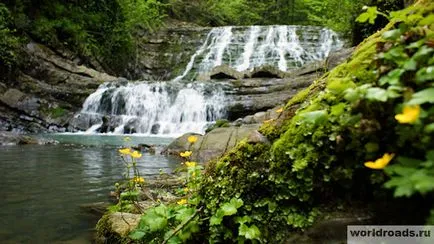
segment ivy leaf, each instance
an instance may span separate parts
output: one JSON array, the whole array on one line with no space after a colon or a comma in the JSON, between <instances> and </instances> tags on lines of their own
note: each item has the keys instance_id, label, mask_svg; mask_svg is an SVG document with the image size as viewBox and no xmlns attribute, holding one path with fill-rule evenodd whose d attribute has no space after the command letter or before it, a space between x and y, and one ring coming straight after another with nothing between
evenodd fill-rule
<instances>
[{"instance_id":1,"label":"ivy leaf","mask_svg":"<svg viewBox=\"0 0 434 244\"><path fill-rule=\"evenodd\" d=\"M340 104L333 105L331 108L331 115L335 116L339 116L340 115L343 113L344 113L346 105L345 103L338 103Z\"/></svg>"},{"instance_id":2,"label":"ivy leaf","mask_svg":"<svg viewBox=\"0 0 434 244\"><path fill-rule=\"evenodd\" d=\"M162 205L158 205L160 206L153 208L149 210L141 217L140 226L144 225L148 227L151 232L152 232L164 229L167 225L167 210L166 206Z\"/></svg>"},{"instance_id":3,"label":"ivy leaf","mask_svg":"<svg viewBox=\"0 0 434 244\"><path fill-rule=\"evenodd\" d=\"M247 225L243 224L239 226L239 235L243 236L247 239L253 240L254 239L259 239L261 233L257 226L255 225L253 225L249 227Z\"/></svg>"},{"instance_id":4,"label":"ivy leaf","mask_svg":"<svg viewBox=\"0 0 434 244\"><path fill-rule=\"evenodd\" d=\"M244 216L242 217L237 217L236 219L236 223L242 224L249 223L253 220L252 219L250 216Z\"/></svg>"},{"instance_id":5,"label":"ivy leaf","mask_svg":"<svg viewBox=\"0 0 434 244\"><path fill-rule=\"evenodd\" d=\"M369 21L370 24L374 24L377 16L377 7L375 6L371 7L363 7L366 8L366 12L359 15L356 20L357 22L364 23L367 21Z\"/></svg>"},{"instance_id":6,"label":"ivy leaf","mask_svg":"<svg viewBox=\"0 0 434 244\"><path fill-rule=\"evenodd\" d=\"M175 213L175 219L182 222L183 221L187 219L195 213L195 210L192 208L185 207L180 209Z\"/></svg>"},{"instance_id":7,"label":"ivy leaf","mask_svg":"<svg viewBox=\"0 0 434 244\"><path fill-rule=\"evenodd\" d=\"M395 177L385 183L384 186L387 188L395 188L394 196L397 197L407 196L407 197L411 196L414 192L413 189L412 184L408 178L406 177Z\"/></svg>"},{"instance_id":8,"label":"ivy leaf","mask_svg":"<svg viewBox=\"0 0 434 244\"><path fill-rule=\"evenodd\" d=\"M430 25L433 23L434 23L434 14L431 14L421 20L418 24L419 26Z\"/></svg>"},{"instance_id":9,"label":"ivy leaf","mask_svg":"<svg viewBox=\"0 0 434 244\"><path fill-rule=\"evenodd\" d=\"M417 105L425 103L434 103L434 88L427 88L412 95L412 99L407 103L410 105Z\"/></svg>"},{"instance_id":10,"label":"ivy leaf","mask_svg":"<svg viewBox=\"0 0 434 244\"><path fill-rule=\"evenodd\" d=\"M413 56L412 58L419 61L425 59L425 58L429 58L431 57L431 53L432 51L433 53L434 49L429 47L425 45L423 45Z\"/></svg>"},{"instance_id":11,"label":"ivy leaf","mask_svg":"<svg viewBox=\"0 0 434 244\"><path fill-rule=\"evenodd\" d=\"M433 123L426 125L424 129L424 132L429 133L430 133L434 132L434 123Z\"/></svg>"},{"instance_id":12,"label":"ivy leaf","mask_svg":"<svg viewBox=\"0 0 434 244\"><path fill-rule=\"evenodd\" d=\"M222 220L223 219L215 216L212 216L210 219L210 226L219 225L221 224Z\"/></svg>"},{"instance_id":13,"label":"ivy leaf","mask_svg":"<svg viewBox=\"0 0 434 244\"><path fill-rule=\"evenodd\" d=\"M383 33L382 37L387 40L395 40L399 37L401 36L401 31L399 29L395 29L393 30L387 31Z\"/></svg>"},{"instance_id":14,"label":"ivy leaf","mask_svg":"<svg viewBox=\"0 0 434 244\"><path fill-rule=\"evenodd\" d=\"M391 71L387 74L387 75L380 78L379 83L381 85L389 84L392 85L396 85L400 83L400 79L401 75L406 71L403 69L395 69Z\"/></svg>"},{"instance_id":15,"label":"ivy leaf","mask_svg":"<svg viewBox=\"0 0 434 244\"><path fill-rule=\"evenodd\" d=\"M417 62L412 58L410 59L408 59L403 65L403 69L409 71L413 71L417 69Z\"/></svg>"},{"instance_id":16,"label":"ivy leaf","mask_svg":"<svg viewBox=\"0 0 434 244\"><path fill-rule=\"evenodd\" d=\"M387 100L387 91L384 89L376 87L372 87L367 89L366 98L369 100L373 101L377 101L386 102Z\"/></svg>"},{"instance_id":17,"label":"ivy leaf","mask_svg":"<svg viewBox=\"0 0 434 244\"><path fill-rule=\"evenodd\" d=\"M327 119L327 111L325 110L319 110L317 111L307 112L300 115L303 119L303 122L311 123L315 124L319 122L323 121Z\"/></svg>"},{"instance_id":18,"label":"ivy leaf","mask_svg":"<svg viewBox=\"0 0 434 244\"><path fill-rule=\"evenodd\" d=\"M146 233L140 230L136 230L130 234L129 237L134 240L139 240L143 238L146 234Z\"/></svg>"},{"instance_id":19,"label":"ivy leaf","mask_svg":"<svg viewBox=\"0 0 434 244\"><path fill-rule=\"evenodd\" d=\"M229 203L226 203L221 206L221 210L223 211L224 216L229 216L234 214L238 211L236 210L243 205L243 201L240 199L236 198L232 198Z\"/></svg>"},{"instance_id":20,"label":"ivy leaf","mask_svg":"<svg viewBox=\"0 0 434 244\"><path fill-rule=\"evenodd\" d=\"M421 82L429 81L430 80L434 80L434 66L428 66L430 67L425 67L419 70L416 74L416 81Z\"/></svg>"}]
</instances>

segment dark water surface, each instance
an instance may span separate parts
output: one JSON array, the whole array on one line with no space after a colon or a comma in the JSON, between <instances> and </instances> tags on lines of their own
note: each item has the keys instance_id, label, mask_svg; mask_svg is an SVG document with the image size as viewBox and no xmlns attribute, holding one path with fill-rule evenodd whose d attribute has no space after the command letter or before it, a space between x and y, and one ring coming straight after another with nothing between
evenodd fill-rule
<instances>
[{"instance_id":1,"label":"dark water surface","mask_svg":"<svg viewBox=\"0 0 434 244\"><path fill-rule=\"evenodd\" d=\"M0 147L0 243L89 243L91 234L97 219L80 209L79 205L97 202L108 201L108 193L114 189L113 184L122 178L124 170L117 150L121 145L143 143L163 145L170 142L171 138L157 138L131 137L131 141L125 143L122 136L58 135L53 137L63 143L56 145L40 145L6 146ZM161 169L166 172L171 172L177 165L177 160L158 155L144 154L138 162L141 174L146 176L157 175Z\"/></svg>"}]
</instances>

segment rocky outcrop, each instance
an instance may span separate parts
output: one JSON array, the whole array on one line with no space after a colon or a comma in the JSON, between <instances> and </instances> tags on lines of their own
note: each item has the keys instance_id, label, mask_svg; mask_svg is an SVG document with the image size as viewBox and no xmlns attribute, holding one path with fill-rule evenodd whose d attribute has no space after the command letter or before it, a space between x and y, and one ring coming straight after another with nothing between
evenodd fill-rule
<instances>
[{"instance_id":1,"label":"rocky outcrop","mask_svg":"<svg viewBox=\"0 0 434 244\"><path fill-rule=\"evenodd\" d=\"M216 128L202 136L202 135L188 133L176 139L162 151L163 154L174 155L179 155L179 153L190 149L193 152L192 159L201 162L205 162L223 155L223 154L231 149L240 141L249 137L252 133L256 134L251 136L252 141L258 139L257 130L261 124L251 124L247 125L235 126ZM198 136L198 141L192 145L188 142L187 138L192 135Z\"/></svg>"},{"instance_id":2,"label":"rocky outcrop","mask_svg":"<svg viewBox=\"0 0 434 244\"><path fill-rule=\"evenodd\" d=\"M129 64L129 67L125 75L132 79L143 80L167 80L181 74L190 58L201 44L210 29L209 27L181 26L172 23L156 32L152 33L143 33L138 39L137 58Z\"/></svg>"},{"instance_id":3,"label":"rocky outcrop","mask_svg":"<svg viewBox=\"0 0 434 244\"><path fill-rule=\"evenodd\" d=\"M225 64L214 67L209 73L199 74L196 80L201 81L207 81L212 79L217 80L222 80L220 79L227 80L238 80L244 78L244 73L236 70L228 65Z\"/></svg>"},{"instance_id":4,"label":"rocky outcrop","mask_svg":"<svg viewBox=\"0 0 434 244\"><path fill-rule=\"evenodd\" d=\"M97 71L75 63L67 58L43 45L32 42L26 45L23 50L24 56L24 60L15 80L9 80L4 83L0 83L0 131L11 131L11 130L28 132L55 131L65 131L69 121L75 112L81 109L82 104L88 95L92 93L103 82L115 80L118 78Z\"/></svg>"},{"instance_id":5,"label":"rocky outcrop","mask_svg":"<svg viewBox=\"0 0 434 244\"><path fill-rule=\"evenodd\" d=\"M314 62L297 69L291 70L290 72L274 71L265 67L256 69L256 73L252 73L254 78L246 78L234 80L225 80L231 84L226 92L229 99L227 111L228 119L233 121L258 112L265 111L286 102L296 94L307 87L329 70L333 68L340 63L344 62L351 54L354 49L343 49L331 54L327 62ZM259 76L269 76L275 78L265 78Z\"/></svg>"},{"instance_id":6,"label":"rocky outcrop","mask_svg":"<svg viewBox=\"0 0 434 244\"><path fill-rule=\"evenodd\" d=\"M0 146L18 145L33 144L54 144L58 143L57 141L49 139L41 138L37 138L37 137L20 134L12 132L0 131Z\"/></svg>"}]
</instances>

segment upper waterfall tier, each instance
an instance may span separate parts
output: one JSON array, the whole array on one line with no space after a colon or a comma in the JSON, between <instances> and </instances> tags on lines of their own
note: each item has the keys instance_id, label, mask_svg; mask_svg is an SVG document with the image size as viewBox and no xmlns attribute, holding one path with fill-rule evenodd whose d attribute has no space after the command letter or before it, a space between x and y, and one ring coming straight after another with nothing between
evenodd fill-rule
<instances>
[{"instance_id":1,"label":"upper waterfall tier","mask_svg":"<svg viewBox=\"0 0 434 244\"><path fill-rule=\"evenodd\" d=\"M226 64L240 71L249 70L264 65L271 65L277 67L284 72L294 68L300 67L306 63L317 60L322 60L326 58L331 51L341 48L344 44L339 39L337 34L331 30L319 27L307 26L266 26L234 27L228 26L213 28L210 30L203 43L191 57L182 74L175 78L175 81L184 80L194 80L198 74L208 72L213 68L222 64Z\"/></svg>"}]
</instances>

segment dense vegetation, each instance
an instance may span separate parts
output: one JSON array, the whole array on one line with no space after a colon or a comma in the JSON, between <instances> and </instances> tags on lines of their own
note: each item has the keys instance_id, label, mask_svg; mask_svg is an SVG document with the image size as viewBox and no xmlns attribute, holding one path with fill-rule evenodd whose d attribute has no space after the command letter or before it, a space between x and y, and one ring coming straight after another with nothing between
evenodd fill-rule
<instances>
[{"instance_id":1,"label":"dense vegetation","mask_svg":"<svg viewBox=\"0 0 434 244\"><path fill-rule=\"evenodd\" d=\"M424 206L417 211L425 220L416 219L413 212L412 221L416 224L433 223L434 215L433 201L434 187L434 110L432 106L434 102L434 4L427 0L420 0L417 4L404 10L387 14L377 11L376 7L368 8L357 20L361 22L374 22L380 14L391 21L386 28L370 37L360 44L349 61L337 67L316 81L313 85L290 100L277 120L269 121L262 126L261 131L271 143L261 143L244 140L222 158L210 163L202 176L200 167L193 162L185 162L188 174L185 190L180 191L181 200L172 204L158 204L144 213L137 228L127 237L144 243L183 243L187 242L234 243L282 243L293 233L308 227L330 210L349 202L362 201L365 208L373 201L388 203L387 208L393 208L401 197L410 198L412 204L404 208ZM189 159L191 151L181 153L182 157ZM405 223L404 216L396 216ZM195 142L194 136L188 141Z\"/></svg>"},{"instance_id":2,"label":"dense vegetation","mask_svg":"<svg viewBox=\"0 0 434 244\"><path fill-rule=\"evenodd\" d=\"M354 19L360 12L363 5L379 5L381 11L388 11L402 7L402 0L366 0L360 1L342 0L257 0L253 1L239 0L139 0L99 0L95 1L83 0L78 1L40 0L23 0L13 1L7 0L0 4L0 31L2 35L0 42L0 65L2 70L11 70L17 62L19 39L24 42L30 39L46 44L58 50L71 50L79 62L94 68L104 69L108 73L120 75L125 75L125 66L135 60L136 37L155 30L164 24L166 19L170 18L187 21L206 26L235 25L249 25L286 24L319 25L327 26L348 36L354 32L359 40L383 24L380 18L375 28L365 29L355 25Z\"/></svg>"}]
</instances>

